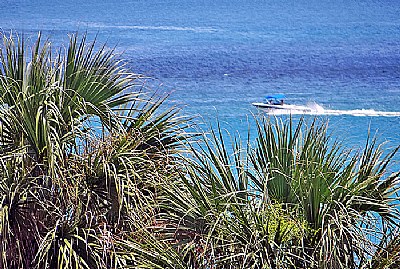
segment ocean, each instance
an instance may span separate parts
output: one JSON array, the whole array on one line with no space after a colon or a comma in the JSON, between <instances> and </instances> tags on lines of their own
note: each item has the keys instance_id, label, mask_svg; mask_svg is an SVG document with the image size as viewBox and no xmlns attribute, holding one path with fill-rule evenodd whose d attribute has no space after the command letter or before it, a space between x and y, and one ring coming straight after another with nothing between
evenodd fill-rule
<instances>
[{"instance_id":1,"label":"ocean","mask_svg":"<svg viewBox=\"0 0 400 269\"><path fill-rule=\"evenodd\" d=\"M320 109L314 114L329 121L329 126L334 136L343 141L348 146L356 148L364 144L369 133L376 134L380 142L387 142L387 149L400 145L400 0L339 0L335 1L319 0L249 0L245 1L229 0L182 0L93 1L3 0L0 6L0 26L3 32L13 31L24 35L25 39L34 39L39 30L56 45L67 43L69 33L87 33L91 39L97 37L99 43L104 42L122 52L130 70L151 77L146 83L149 88L171 94L167 104L183 106L183 114L197 115L205 122L214 122L217 117L228 131L245 135L253 114L262 113L250 104L262 101L267 94L282 93L287 96L287 102L295 104L317 104Z\"/></svg>"}]
</instances>

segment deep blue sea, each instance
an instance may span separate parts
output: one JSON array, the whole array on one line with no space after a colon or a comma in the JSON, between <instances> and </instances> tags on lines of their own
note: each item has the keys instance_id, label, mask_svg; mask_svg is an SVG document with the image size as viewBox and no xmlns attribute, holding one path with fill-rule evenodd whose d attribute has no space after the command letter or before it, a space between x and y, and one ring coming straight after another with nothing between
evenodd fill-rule
<instances>
[{"instance_id":1,"label":"deep blue sea","mask_svg":"<svg viewBox=\"0 0 400 269\"><path fill-rule=\"evenodd\" d=\"M377 133L380 141L387 141L388 148L400 144L400 117L386 112L400 112L400 0L245 0L183 0L93 1L2 0L0 7L0 26L5 33L11 29L30 38L40 30L56 44L66 43L68 33L87 33L93 38L97 35L100 42L105 42L123 52L131 70L152 77L147 83L148 87L172 94L168 102L184 106L184 114L201 115L205 121L214 121L217 116L231 132L237 130L244 135L248 127L247 122L252 113L260 113L250 103L262 101L265 95L273 93L284 93L291 104L303 104L314 102L326 109L342 111L336 115L319 115L328 120L332 133L350 146L358 147L363 144L370 129L372 134Z\"/></svg>"}]
</instances>

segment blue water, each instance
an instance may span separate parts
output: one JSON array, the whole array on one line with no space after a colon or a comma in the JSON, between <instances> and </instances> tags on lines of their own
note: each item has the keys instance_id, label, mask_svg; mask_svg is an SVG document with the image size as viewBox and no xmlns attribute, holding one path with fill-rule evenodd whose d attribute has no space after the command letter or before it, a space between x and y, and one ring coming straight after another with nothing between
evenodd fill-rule
<instances>
[{"instance_id":1,"label":"blue water","mask_svg":"<svg viewBox=\"0 0 400 269\"><path fill-rule=\"evenodd\" d=\"M283 0L255 0L241 1L231 0L143 1L78 1L11 0L3 1L0 7L0 25L5 33L11 29L33 38L39 29L57 45L67 41L67 34L73 32L88 33L90 38L96 35L101 42L105 42L123 52L131 70L153 77L147 83L151 88L172 93L169 103L183 105L185 114L200 115L207 121L213 121L217 116L230 131L238 130L242 134L248 129L247 118L252 113L259 113L250 103L262 100L266 94L283 93L288 97L288 102L302 105L312 100L326 109L346 111L368 109L367 116L339 115L320 115L329 120L331 130L348 145L357 147L364 142L370 129L373 134L377 132L380 141L388 141L388 148L400 144L400 117L390 116L373 116L375 111L400 112L400 0L347 0L343 1Z\"/></svg>"}]
</instances>

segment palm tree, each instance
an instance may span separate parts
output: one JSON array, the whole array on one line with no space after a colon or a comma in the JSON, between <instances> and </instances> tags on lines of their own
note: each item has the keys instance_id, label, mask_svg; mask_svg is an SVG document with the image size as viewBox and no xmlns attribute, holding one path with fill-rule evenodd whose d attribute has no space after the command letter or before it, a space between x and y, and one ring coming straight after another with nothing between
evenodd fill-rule
<instances>
[{"instance_id":1,"label":"palm tree","mask_svg":"<svg viewBox=\"0 0 400 269\"><path fill-rule=\"evenodd\" d=\"M346 149L327 134L327 125L316 121L307 126L302 118L296 126L291 120L287 122L262 118L256 119L257 133L255 144L249 143L245 149L236 137L230 150L221 130L211 131L209 136L204 137L203 146L193 147L194 160L186 166L186 171L181 175L182 181L165 189L162 203L166 213L159 216L160 220L169 224L161 240L176 240L175 247L193 268L369 268L372 253L383 250L378 241L385 239L385 234L396 226L399 216L394 194L398 192L399 173L387 175L387 168L398 148L383 157L382 145L377 146L375 139L369 139L363 151L355 152Z\"/></svg>"},{"instance_id":2,"label":"palm tree","mask_svg":"<svg viewBox=\"0 0 400 269\"><path fill-rule=\"evenodd\" d=\"M156 210L150 205L157 193L157 182L166 179L175 173L175 156L185 135L180 130L188 119L180 117L176 108L159 111L164 99L153 95L147 98L137 81L141 77L127 71L123 62L119 60L115 52L103 46L97 49L95 42L88 43L85 36L79 40L76 35L72 35L67 49L53 55L54 51L49 41L42 42L40 33L29 57L26 53L27 49L22 39L3 36L4 45L0 55L0 116L1 120L0 191L2 202L0 208L1 257L0 268L125 268L136 264L134 254L125 246L132 244L132 240L140 241L139 231L154 222L152 217Z\"/></svg>"},{"instance_id":3,"label":"palm tree","mask_svg":"<svg viewBox=\"0 0 400 269\"><path fill-rule=\"evenodd\" d=\"M328 136L327 125L315 120L308 126L303 118L298 123L265 118L255 118L256 140L243 143L238 137L226 135L220 127L194 139L187 132L190 119L180 116L178 108L163 109L164 97L148 96L142 90L140 76L130 73L114 51L72 34L68 48L55 53L49 41L43 42L40 34L29 56L23 40L13 36L3 37L4 44L0 56L0 230L0 268L269 268L394 268L398 263L398 207L399 173L388 174L388 168L399 148L384 156L384 147L368 137L364 150L354 152Z\"/></svg>"},{"instance_id":4,"label":"palm tree","mask_svg":"<svg viewBox=\"0 0 400 269\"><path fill-rule=\"evenodd\" d=\"M376 146L376 139L369 139L363 151L352 154L347 150L343 150L338 142L330 142L330 138L327 134L326 125L318 125L314 122L304 132L302 129L303 121L300 122L293 132L290 124L278 123L273 126L268 121L258 125L259 131L256 147L251 155L250 159L256 173L253 179L259 191L266 189L271 203L278 203L306 223L305 233L301 242L301 251L298 255L305 255L296 266L322 268L356 268L358 260L366 260L371 253L367 252L368 247L373 249L374 243L367 238L369 229L377 231L377 227L371 221L378 217L383 221L382 226L387 227L399 220L398 210L393 195L399 191L399 173L387 175L386 170L392 158L398 150L398 147L382 158L383 150L381 145Z\"/></svg>"}]
</instances>

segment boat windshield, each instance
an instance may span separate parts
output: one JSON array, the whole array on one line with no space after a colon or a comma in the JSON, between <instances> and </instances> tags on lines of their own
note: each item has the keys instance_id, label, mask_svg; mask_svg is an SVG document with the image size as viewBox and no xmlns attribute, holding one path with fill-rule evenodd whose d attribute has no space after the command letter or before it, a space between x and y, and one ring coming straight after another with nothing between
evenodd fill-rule
<instances>
[{"instance_id":1,"label":"boat windshield","mask_svg":"<svg viewBox=\"0 0 400 269\"><path fill-rule=\"evenodd\" d=\"M266 99L269 104L276 105L282 105L284 102L285 95L281 94L275 94L277 95L272 95L266 96Z\"/></svg>"}]
</instances>

